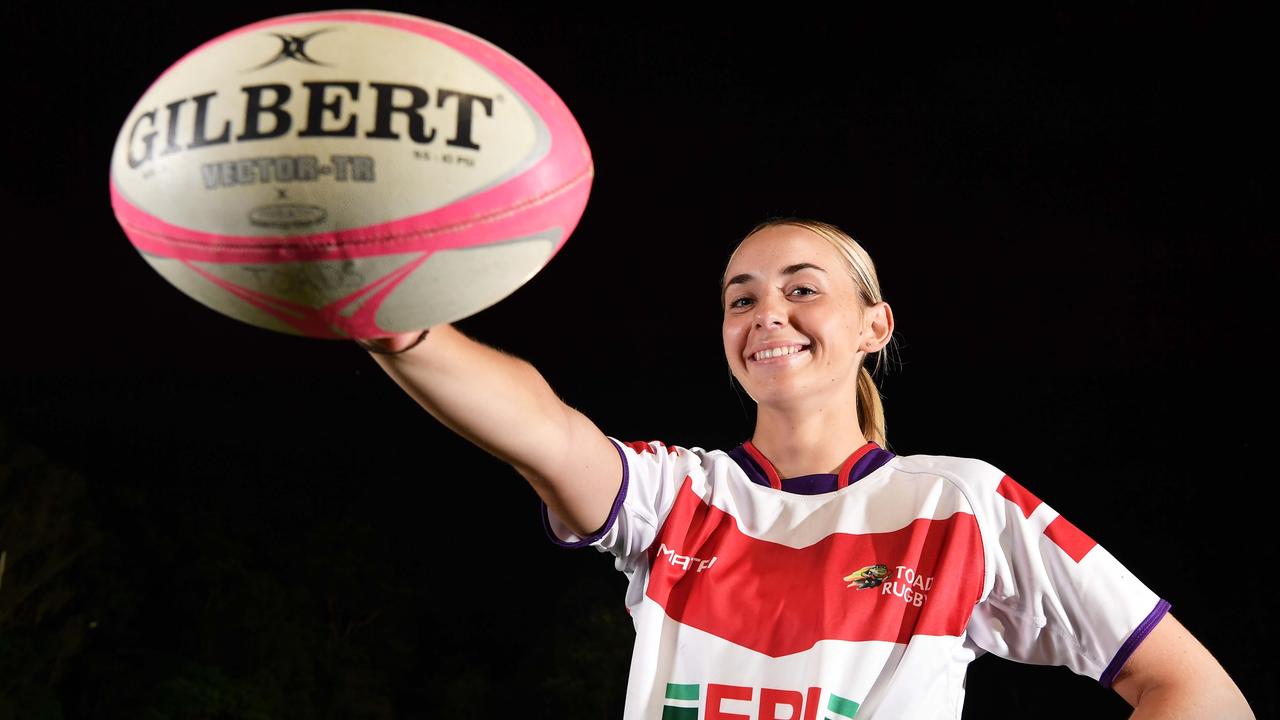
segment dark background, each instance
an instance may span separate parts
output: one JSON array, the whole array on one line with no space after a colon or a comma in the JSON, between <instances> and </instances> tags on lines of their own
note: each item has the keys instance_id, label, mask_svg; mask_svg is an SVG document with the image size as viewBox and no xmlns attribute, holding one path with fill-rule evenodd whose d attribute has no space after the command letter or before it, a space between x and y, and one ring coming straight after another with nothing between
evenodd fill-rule
<instances>
[{"instance_id":1,"label":"dark background","mask_svg":"<svg viewBox=\"0 0 1280 720\"><path fill-rule=\"evenodd\" d=\"M582 125L598 166L592 197L576 234L544 271L503 303L458 324L467 334L534 362L560 394L613 436L728 450L751 434L750 400L731 389L718 336L717 280L733 244L752 224L776 213L819 217L855 233L874 257L898 323L900 360L883 379L890 443L897 452L975 456L1000 466L1090 533L1156 591L1234 676L1261 717L1280 712L1273 661L1276 557L1266 460L1275 409L1269 361L1276 276L1274 53L1266 19L1207 4L1080 11L1067 4L1017 14L839 13L800 7L699 15L684 5L505 9L484 3L383 4L476 32L523 60L561 95ZM9 560L0 588L0 717L163 718L616 717L621 712L632 634L622 603L623 578L595 551L559 551L544 540L533 493L513 471L440 428L351 344L280 336L226 319L185 298L145 265L114 222L107 196L108 156L121 122L152 79L195 45L262 17L347 4L177 4L150 2L77 8L48 2L5 6L4 85L5 350L0 355L0 546ZM965 717L1125 717L1128 706L1114 694L1061 668L1028 668L986 656L971 667Z\"/></svg>"}]
</instances>

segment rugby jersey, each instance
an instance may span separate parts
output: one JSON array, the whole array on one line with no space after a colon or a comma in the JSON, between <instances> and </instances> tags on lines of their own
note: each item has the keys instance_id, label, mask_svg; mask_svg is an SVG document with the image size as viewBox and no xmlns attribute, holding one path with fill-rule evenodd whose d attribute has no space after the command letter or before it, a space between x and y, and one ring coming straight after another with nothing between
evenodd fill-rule
<instances>
[{"instance_id":1,"label":"rugby jersey","mask_svg":"<svg viewBox=\"0 0 1280 720\"><path fill-rule=\"evenodd\" d=\"M557 544L611 552L629 581L625 602L636 631L624 718L678 720L787 720L960 717L967 664L984 651L1028 664L1061 665L1109 685L1128 657L1170 608L1103 548L1003 472L980 460L939 456L897 456L871 442L854 452L834 474L785 479L749 441L729 452L611 439L622 458L624 471L620 489L605 526L589 537L577 537L542 506L548 532Z\"/></svg>"}]
</instances>

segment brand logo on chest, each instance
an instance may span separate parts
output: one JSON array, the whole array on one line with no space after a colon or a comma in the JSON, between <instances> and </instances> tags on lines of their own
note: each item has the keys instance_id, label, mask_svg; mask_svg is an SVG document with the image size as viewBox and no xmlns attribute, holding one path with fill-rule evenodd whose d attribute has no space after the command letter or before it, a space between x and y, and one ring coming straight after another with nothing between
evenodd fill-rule
<instances>
[{"instance_id":1,"label":"brand logo on chest","mask_svg":"<svg viewBox=\"0 0 1280 720\"><path fill-rule=\"evenodd\" d=\"M711 568L717 560L716 556L705 559L687 555L682 555L669 548L661 542L657 556L658 560L666 562L685 571L693 568L695 572L700 573Z\"/></svg>"}]
</instances>

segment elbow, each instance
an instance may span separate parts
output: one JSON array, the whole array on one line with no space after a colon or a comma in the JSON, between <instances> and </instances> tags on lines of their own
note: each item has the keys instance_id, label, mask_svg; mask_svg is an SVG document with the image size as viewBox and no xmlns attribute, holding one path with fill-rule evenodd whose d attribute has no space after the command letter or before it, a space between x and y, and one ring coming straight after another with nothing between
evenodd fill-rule
<instances>
[{"instance_id":1,"label":"elbow","mask_svg":"<svg viewBox=\"0 0 1280 720\"><path fill-rule=\"evenodd\" d=\"M1223 720L1254 720L1255 715L1238 687L1225 675L1220 679L1185 680L1152 686L1144 690L1134 705L1133 720L1145 718L1213 718Z\"/></svg>"}]
</instances>

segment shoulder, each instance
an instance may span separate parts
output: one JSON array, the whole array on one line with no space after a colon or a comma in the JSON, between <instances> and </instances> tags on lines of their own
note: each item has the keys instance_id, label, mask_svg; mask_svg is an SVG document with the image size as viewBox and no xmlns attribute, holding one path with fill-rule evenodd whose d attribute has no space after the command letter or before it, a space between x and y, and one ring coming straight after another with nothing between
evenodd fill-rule
<instances>
[{"instance_id":1,"label":"shoulder","mask_svg":"<svg viewBox=\"0 0 1280 720\"><path fill-rule=\"evenodd\" d=\"M676 455L689 453L701 455L711 452L698 447L686 447L666 442L662 440L623 440L609 435L610 440L621 447L629 449L637 453L643 453L656 454L663 453Z\"/></svg>"},{"instance_id":2,"label":"shoulder","mask_svg":"<svg viewBox=\"0 0 1280 720\"><path fill-rule=\"evenodd\" d=\"M637 440L625 441L610 436L626 466L632 473L651 474L659 476L670 476L676 482L689 475L700 477L710 475L717 466L734 463L724 451L670 444L661 440Z\"/></svg>"},{"instance_id":3,"label":"shoulder","mask_svg":"<svg viewBox=\"0 0 1280 720\"><path fill-rule=\"evenodd\" d=\"M995 491L1007 478L1006 474L994 465L981 459L962 457L934 455L895 456L890 464L896 472L919 475L932 475L958 486L962 491L987 492Z\"/></svg>"},{"instance_id":4,"label":"shoulder","mask_svg":"<svg viewBox=\"0 0 1280 720\"><path fill-rule=\"evenodd\" d=\"M658 458L665 457L676 458L688 461L715 461L729 458L725 452L718 450L707 450L700 447L687 447L668 443L661 440L637 440L625 441L612 436L608 436L622 453L640 456L650 455Z\"/></svg>"},{"instance_id":5,"label":"shoulder","mask_svg":"<svg viewBox=\"0 0 1280 720\"><path fill-rule=\"evenodd\" d=\"M927 478L945 484L963 496L970 512L974 514L985 534L996 533L1016 515L1025 518L1043 504L1038 498L998 467L982 459L948 456L912 455L895 457L891 464L895 472Z\"/></svg>"}]
</instances>

